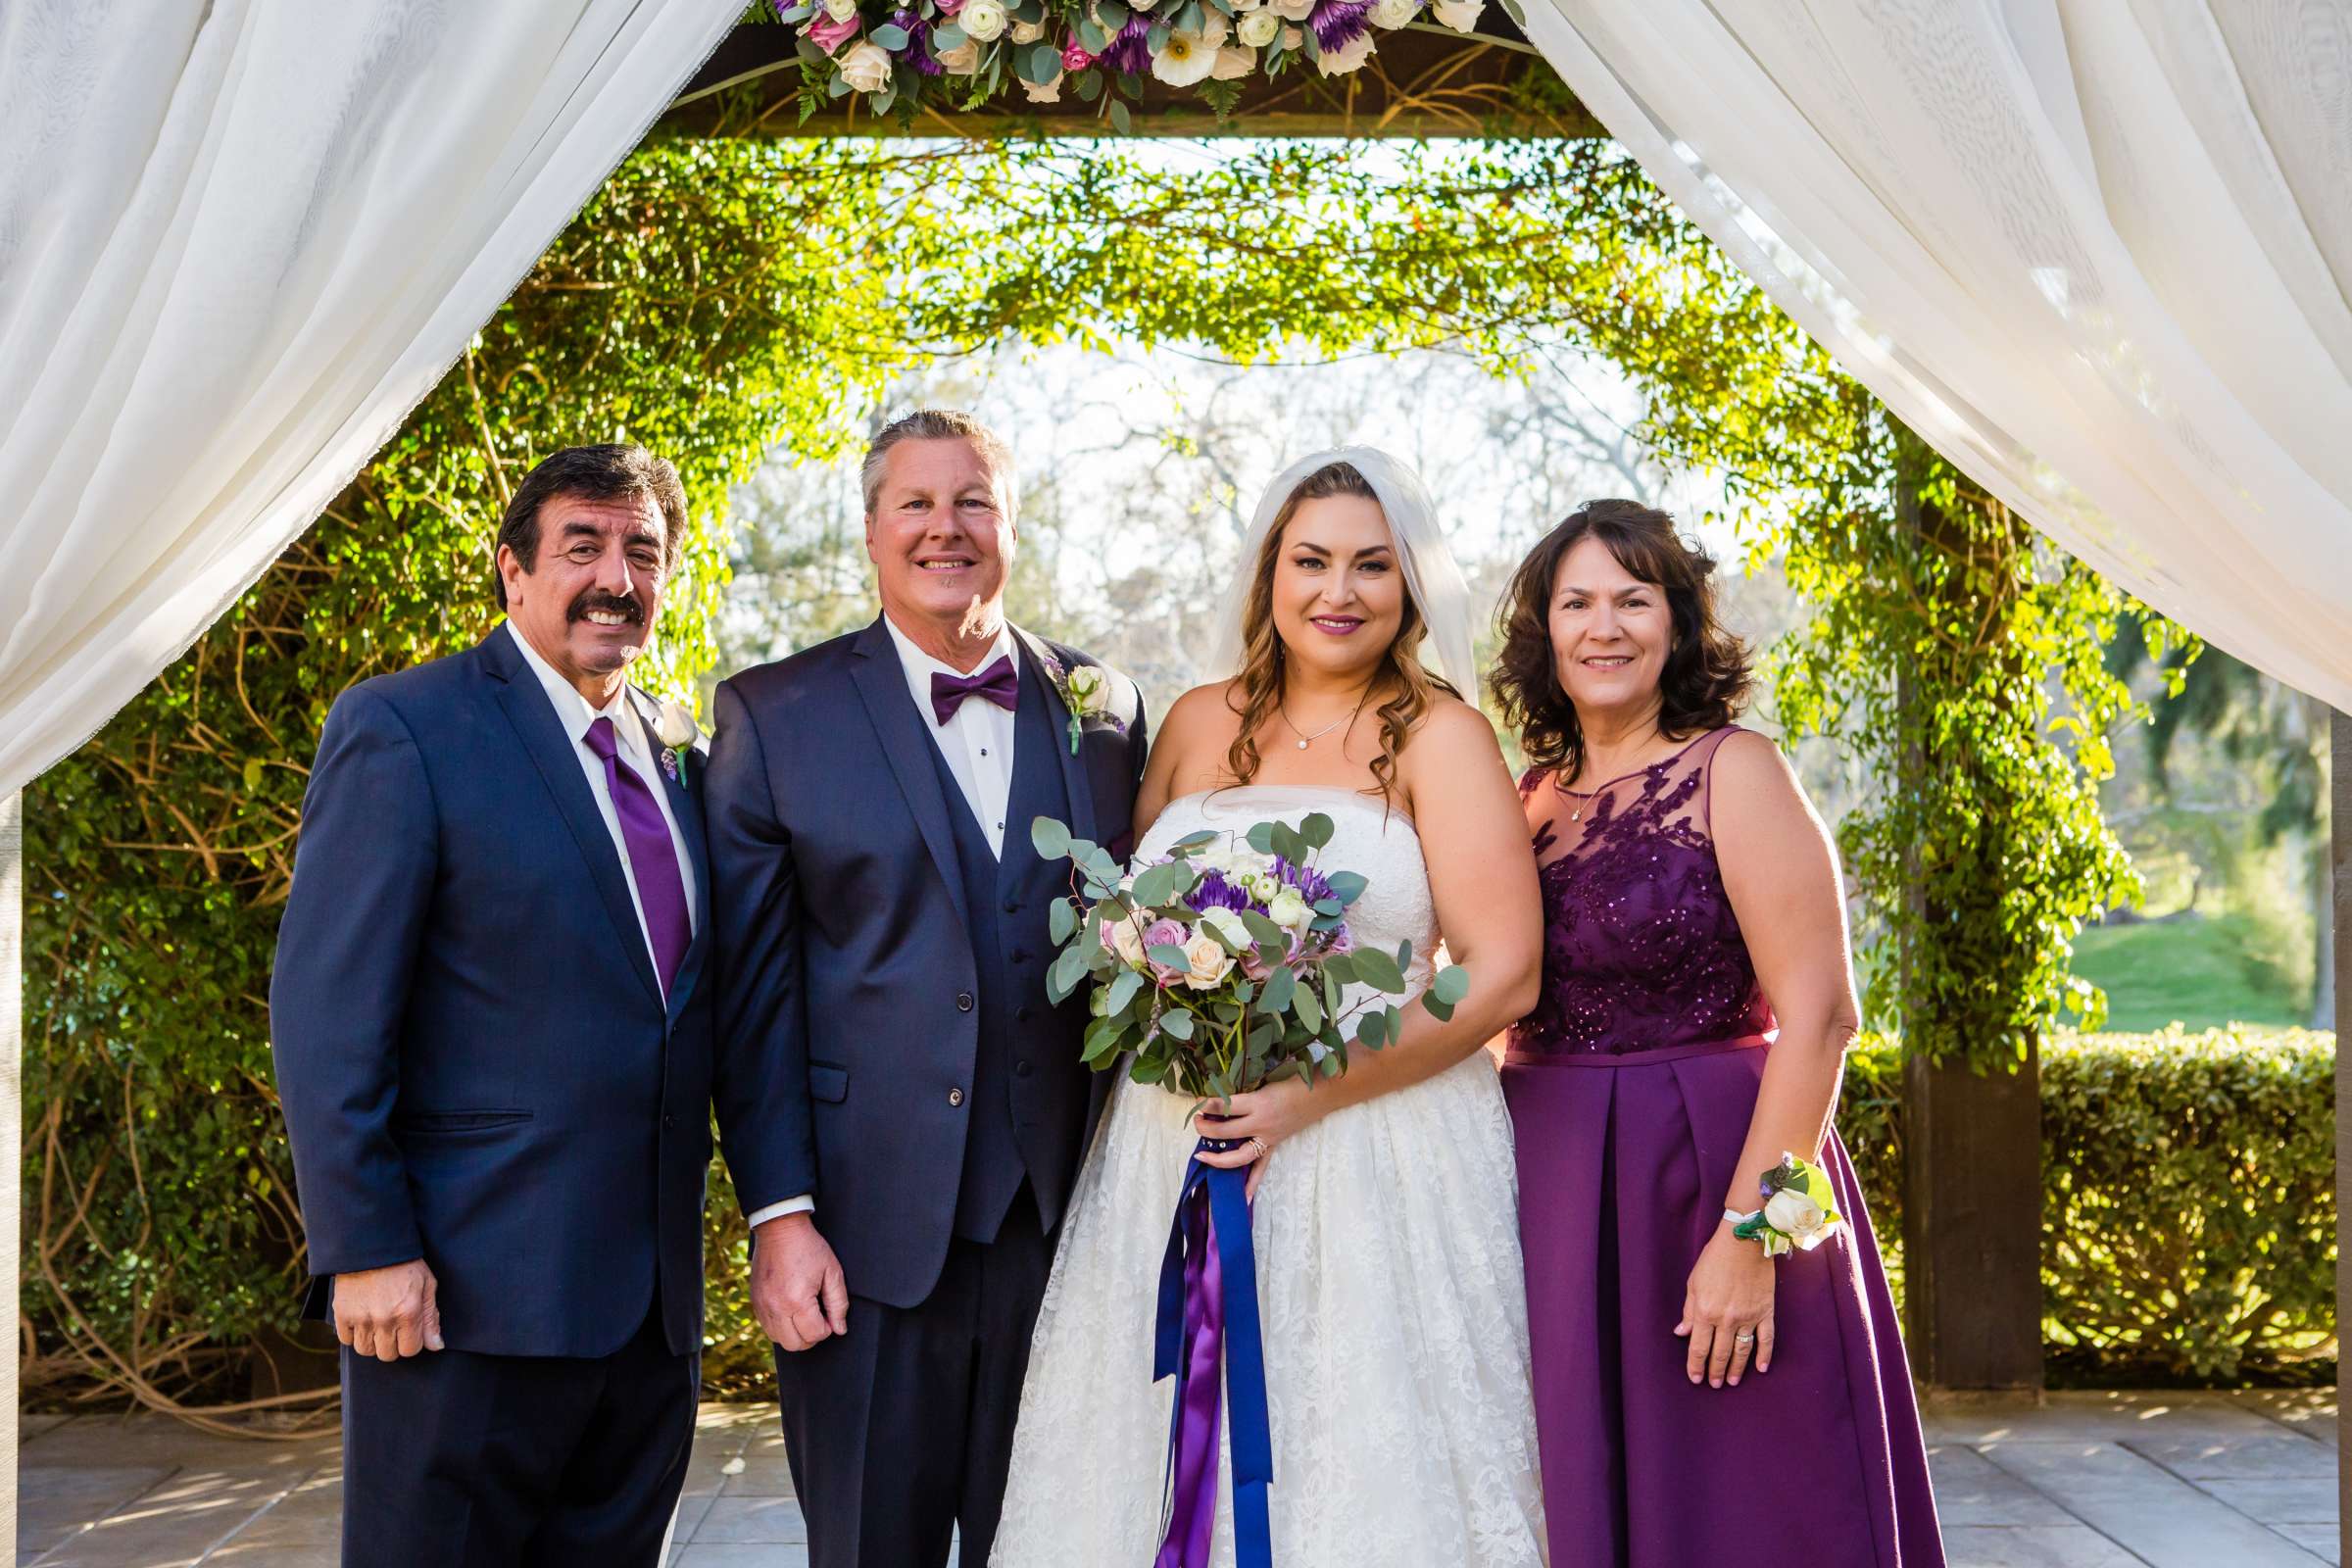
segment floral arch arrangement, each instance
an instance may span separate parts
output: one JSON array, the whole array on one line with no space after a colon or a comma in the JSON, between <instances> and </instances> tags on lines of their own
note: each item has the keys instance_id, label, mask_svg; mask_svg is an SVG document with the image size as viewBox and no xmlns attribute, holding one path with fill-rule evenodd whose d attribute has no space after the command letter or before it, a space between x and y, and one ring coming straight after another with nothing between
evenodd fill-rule
<instances>
[{"instance_id":1,"label":"floral arch arrangement","mask_svg":"<svg viewBox=\"0 0 2352 1568\"><path fill-rule=\"evenodd\" d=\"M1232 112L1245 81L1299 69L1335 78L1357 71L1375 54L1380 32L1413 28L1468 35L1477 25L1486 0L774 0L778 20L794 28L802 74L801 117L804 122L830 102L858 95L875 112L909 120L921 107L977 109L1017 89L1033 104L1057 104L1065 91L1087 104L1103 103L1110 124L1121 133L1131 129L1129 103L1141 99L1147 81L1197 92L1221 117ZM1500 0L1515 22L1521 14L1515 0Z\"/></svg>"}]
</instances>

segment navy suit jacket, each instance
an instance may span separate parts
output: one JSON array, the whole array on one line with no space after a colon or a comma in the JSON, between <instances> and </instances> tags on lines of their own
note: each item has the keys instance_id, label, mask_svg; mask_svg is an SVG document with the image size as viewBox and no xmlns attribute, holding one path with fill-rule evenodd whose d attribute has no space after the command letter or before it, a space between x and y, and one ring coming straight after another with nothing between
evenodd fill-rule
<instances>
[{"instance_id":1,"label":"navy suit jacket","mask_svg":"<svg viewBox=\"0 0 2352 1568\"><path fill-rule=\"evenodd\" d=\"M716 1102L721 1146L746 1211L808 1192L853 1293L900 1308L919 1303L937 1283L953 1232L969 1117L963 1105L978 1053L977 973L952 822L928 725L911 699L896 647L879 617L861 631L739 674L718 688L707 794L714 880L722 1069ZM1085 719L1075 757L1062 737L1068 709L1054 696L1056 750L1076 832L1124 856L1147 746L1146 714L1134 684L1112 671L1104 713ZM1026 1109L1054 1152L1042 1203L1056 1213L1104 1102L1109 1077L1080 1063L1085 1006L1043 1007L1042 984L1028 1044L1044 1068L1019 1080ZM1102 667L1082 653L1017 632L1027 677L1050 683L1049 663ZM1029 822L1007 822L1003 854L1034 857Z\"/></svg>"},{"instance_id":2,"label":"navy suit jacket","mask_svg":"<svg viewBox=\"0 0 2352 1568\"><path fill-rule=\"evenodd\" d=\"M274 1057L316 1278L423 1258L434 1272L446 1344L492 1354L593 1357L621 1349L658 1302L663 1336L673 1353L699 1348L702 1305L701 1232L712 1086L710 874L694 761L663 787L696 868L696 935L664 1003L612 835L547 694L504 626L472 650L350 688L330 710L306 795L294 878L280 932L270 1000Z\"/></svg>"}]
</instances>

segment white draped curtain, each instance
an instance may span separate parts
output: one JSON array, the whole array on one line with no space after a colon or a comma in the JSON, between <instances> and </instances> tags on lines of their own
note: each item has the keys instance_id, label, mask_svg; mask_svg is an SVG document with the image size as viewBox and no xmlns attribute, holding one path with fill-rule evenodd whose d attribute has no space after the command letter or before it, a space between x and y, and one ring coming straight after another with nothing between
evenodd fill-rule
<instances>
[{"instance_id":1,"label":"white draped curtain","mask_svg":"<svg viewBox=\"0 0 2352 1568\"><path fill-rule=\"evenodd\" d=\"M645 131L743 9L739 0L6 0L0 7L0 800L81 742L194 640L324 508L435 382L574 212Z\"/></svg>"},{"instance_id":2,"label":"white draped curtain","mask_svg":"<svg viewBox=\"0 0 2352 1568\"><path fill-rule=\"evenodd\" d=\"M1964 471L2118 584L2268 673L2352 711L2352 7L2339 0L1527 0L1529 33L1576 93L1679 205L1854 375Z\"/></svg>"}]
</instances>

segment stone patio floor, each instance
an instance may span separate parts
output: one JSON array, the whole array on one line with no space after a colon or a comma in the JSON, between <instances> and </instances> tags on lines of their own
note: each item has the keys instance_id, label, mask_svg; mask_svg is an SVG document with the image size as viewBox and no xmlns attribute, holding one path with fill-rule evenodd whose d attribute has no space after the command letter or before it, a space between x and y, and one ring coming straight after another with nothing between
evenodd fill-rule
<instances>
[{"instance_id":1,"label":"stone patio floor","mask_svg":"<svg viewBox=\"0 0 2352 1568\"><path fill-rule=\"evenodd\" d=\"M1952 1568L2304 1568L2337 1562L2334 1391L2238 1394L2052 1394L2041 1407L1949 1406L1929 1415L1932 1461ZM331 1437L273 1443L211 1436L156 1416L25 1417L21 1460L17 1563L51 1568L179 1568L200 1563L247 1568L330 1568L336 1561L340 1455ZM805 1568L804 1528L770 1407L706 1405L675 1533L674 1568Z\"/></svg>"}]
</instances>

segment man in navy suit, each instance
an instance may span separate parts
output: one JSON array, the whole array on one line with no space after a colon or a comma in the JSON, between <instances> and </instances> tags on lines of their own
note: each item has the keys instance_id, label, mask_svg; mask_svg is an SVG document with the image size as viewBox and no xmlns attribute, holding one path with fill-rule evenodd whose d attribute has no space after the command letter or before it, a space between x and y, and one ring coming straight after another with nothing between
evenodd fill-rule
<instances>
[{"instance_id":1,"label":"man in navy suit","mask_svg":"<svg viewBox=\"0 0 2352 1568\"><path fill-rule=\"evenodd\" d=\"M1141 702L1131 683L1005 622L1002 604L1016 539L1012 466L1003 442L967 415L928 411L896 422L875 441L863 471L866 534L883 612L866 629L736 676L718 689L709 790L723 1050L736 1062L716 1100L722 1146L754 1226L753 1305L777 1348L783 1427L814 1568L938 1568L959 1525L964 1564L985 1564L1001 1509L1018 1396L1057 1229L1108 1083L1080 1064L1086 1002L1048 1003L1049 905L1068 889L1068 867L1036 855L1029 823L1047 814L1123 855L1147 743Z\"/></svg>"},{"instance_id":2,"label":"man in navy suit","mask_svg":"<svg viewBox=\"0 0 2352 1568\"><path fill-rule=\"evenodd\" d=\"M271 993L274 1053L307 1233L315 1315L331 1314L343 1350L345 1565L653 1565L682 1482L694 1429L702 1312L701 1229L713 1076L710 889L691 735L625 678L653 631L686 516L673 466L634 446L593 446L551 456L515 491L499 529L497 594L509 619L473 650L354 686L331 709L311 779Z\"/></svg>"}]
</instances>

